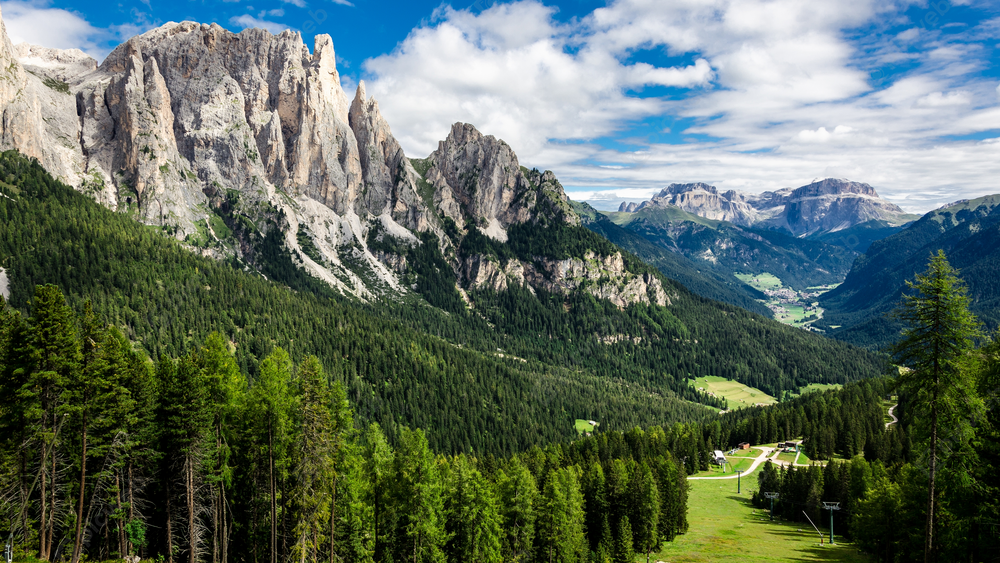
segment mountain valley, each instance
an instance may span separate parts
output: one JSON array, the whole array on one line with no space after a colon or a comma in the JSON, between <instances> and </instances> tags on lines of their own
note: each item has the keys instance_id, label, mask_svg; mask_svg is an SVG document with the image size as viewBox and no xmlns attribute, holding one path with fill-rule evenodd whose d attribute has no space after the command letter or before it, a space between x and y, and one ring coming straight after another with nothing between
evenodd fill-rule
<instances>
[{"instance_id":1,"label":"mountain valley","mask_svg":"<svg viewBox=\"0 0 1000 563\"><path fill-rule=\"evenodd\" d=\"M684 549L712 551L701 538L730 548L745 522L709 538L721 520L707 504L689 512L689 496L744 518L768 543L823 516L855 542L823 553L845 560L904 560L922 548L918 531L925 506L925 393L901 367L914 362L885 353L905 326L889 318L918 274L943 265L927 259L942 249L968 284L971 308L991 330L999 325L1000 195L958 202L922 216L909 215L863 183L829 178L797 188L751 195L703 184L671 184L650 199L608 213L569 198L556 172L525 167L510 144L469 123L456 122L425 158L407 154L363 81L345 93L331 36L317 34L310 49L297 31L227 30L217 24L170 22L122 42L100 63L80 51L12 43L0 18L0 392L10 399L0 404L0 531L10 537L16 563L107 561L178 563L399 563L521 562L622 563L681 556ZM998 542L981 523L1000 505L989 478L1000 435L995 398L1000 348L961 334L952 340L969 367L956 385L934 384L941 393L964 393L977 419L947 443L964 455L943 460L939 507L963 532L942 542L941 557L975 556ZM765 497L784 531L765 532ZM828 503L844 503L842 513L822 513ZM964 469L977 447L983 464ZM817 550L781 548L807 558Z\"/></svg>"}]
</instances>

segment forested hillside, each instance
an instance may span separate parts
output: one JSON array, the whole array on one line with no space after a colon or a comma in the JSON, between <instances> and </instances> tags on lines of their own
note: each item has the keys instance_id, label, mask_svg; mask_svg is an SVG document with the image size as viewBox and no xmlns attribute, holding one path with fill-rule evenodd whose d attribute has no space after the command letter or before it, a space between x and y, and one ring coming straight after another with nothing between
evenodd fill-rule
<instances>
[{"instance_id":1,"label":"forested hillside","mask_svg":"<svg viewBox=\"0 0 1000 563\"><path fill-rule=\"evenodd\" d=\"M997 311L1000 304L1000 287L997 283L997 273L1000 269L998 228L1000 224L1000 196L989 196L961 202L930 212L901 232L873 243L865 254L859 257L842 285L822 296L820 302L826 310L823 320L817 326L828 328L834 337L859 345L875 349L884 347L898 337L900 325L885 315L899 302L906 287L905 282L923 269L929 256L943 249L968 285L973 311L991 327L996 327L1000 321Z\"/></svg>"},{"instance_id":2,"label":"forested hillside","mask_svg":"<svg viewBox=\"0 0 1000 563\"><path fill-rule=\"evenodd\" d=\"M725 274L744 273L761 274L767 272L779 277L789 286L800 291L809 287L839 283L850 268L857 253L845 247L794 236L786 232L739 226L726 221L710 220L684 211L677 206L643 208L633 213L607 213L608 218L626 230L643 237L660 247L677 252L703 265L704 269L712 269Z\"/></svg>"},{"instance_id":3,"label":"forested hillside","mask_svg":"<svg viewBox=\"0 0 1000 563\"><path fill-rule=\"evenodd\" d=\"M312 352L343 382L362 419L380 422L391 436L398 422L431 430L432 444L443 451L508 452L544 441L572 436L573 418L601 420L610 429L701 417L705 411L678 398L712 401L690 389L686 377L707 374L728 376L776 394L813 382L844 382L881 373L881 359L850 347L783 326L755 314L699 298L626 253L625 266L641 275L657 275L671 301L667 308L638 303L622 308L583 292L566 297L537 292L537 296L483 288L470 293L477 306L443 311L422 301L362 303L333 296L320 282L297 269L276 244L268 276L288 285L290 290L250 272L197 256L150 228L96 205L86 197L52 180L39 166L9 152L1 160L5 197L0 198L0 254L11 281L11 303L24 309L36 284L54 283L62 289L76 311L90 298L95 309L155 357L182 355L214 329L235 343L238 362L251 376L257 373L256 361L276 346L286 347L295 359ZM480 237L486 252L522 254L613 247L604 239L578 226L526 226L505 244ZM454 272L436 265L432 245L421 245L431 256L415 259L430 276L417 272L417 283L436 288L444 300L455 299Z\"/></svg>"},{"instance_id":4,"label":"forested hillside","mask_svg":"<svg viewBox=\"0 0 1000 563\"><path fill-rule=\"evenodd\" d=\"M78 318L55 286L38 286L27 318L0 303L0 391L8 398L0 406L0 526L19 560L36 555L43 560L122 559L132 556L171 562L283 561L416 562L584 561L595 555L600 562L623 553L648 553L686 530L686 476L670 452L692 434L686 427L602 434L599 438L533 448L509 458L434 455L424 431L400 427L392 445L377 424L358 426L344 387L311 355L296 366L280 347L261 360L254 379L239 369L230 343L216 332L181 358L162 357L155 365L133 347L117 327L107 327L88 305Z\"/></svg>"}]
</instances>

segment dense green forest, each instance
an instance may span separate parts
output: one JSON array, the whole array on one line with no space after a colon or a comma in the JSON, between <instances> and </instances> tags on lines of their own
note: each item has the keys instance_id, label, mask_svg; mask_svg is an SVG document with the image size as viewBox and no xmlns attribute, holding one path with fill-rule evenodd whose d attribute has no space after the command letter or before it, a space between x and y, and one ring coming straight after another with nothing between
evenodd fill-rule
<instances>
[{"instance_id":1,"label":"dense green forest","mask_svg":"<svg viewBox=\"0 0 1000 563\"><path fill-rule=\"evenodd\" d=\"M530 450L508 458L434 455L424 431L400 427L392 445L378 424L358 427L345 388L311 355L295 366L287 352L277 347L261 361L255 378L241 371L228 341L216 332L182 358L161 357L155 364L134 348L118 328L104 324L87 303L78 317L55 285L36 288L27 319L0 300L0 390L6 398L0 410L0 533L14 539L18 558L35 555L42 560L120 559L133 555L172 562L283 561L379 562L632 561L622 554L649 553L686 530L686 473L677 464L670 450L692 434L686 426L616 433Z\"/></svg>"},{"instance_id":2,"label":"dense green forest","mask_svg":"<svg viewBox=\"0 0 1000 563\"><path fill-rule=\"evenodd\" d=\"M811 456L850 458L849 462L831 461L822 471L816 467L781 469L766 465L758 476L759 488L754 497L758 507L767 506L763 492L780 493L774 510L788 518L799 519L799 513L819 517L821 503L841 503L834 517L860 547L880 561L1000 561L1000 488L995 473L1000 453L1000 343L984 334L981 323L969 310L972 301L963 282L941 252L931 258L926 271L907 284L906 295L893 314L903 326L902 336L892 349L894 361L900 366L899 375L890 380L862 382L820 398L804 397L772 410L745 413L751 418L739 424L745 432L769 427L801 423ZM898 392L897 423L880 427L879 393Z\"/></svg>"},{"instance_id":3,"label":"dense green forest","mask_svg":"<svg viewBox=\"0 0 1000 563\"><path fill-rule=\"evenodd\" d=\"M606 429L624 429L666 422L702 419L709 410L684 400L714 403L690 387L687 376L724 375L777 394L813 382L845 382L882 373L881 358L694 295L675 282L662 278L673 302L667 309L636 304L621 311L582 292L560 302L559 296L526 297L518 292L476 294L477 310L433 308L434 298L365 304L334 295L331 289L297 269L278 245L274 228L261 237L261 252L270 256L265 279L248 267L201 258L157 230L106 209L51 178L38 164L10 152L0 157L0 259L11 280L11 305L25 312L36 284L57 284L77 312L88 298L97 312L153 357L181 357L213 330L233 341L241 370L254 377L259 360L281 345L297 363L308 353L316 355L346 390L361 420L380 423L391 439L400 424L426 429L436 451L507 454L538 444L572 438L574 418L598 419ZM606 240L577 226L528 226L497 253L565 252L576 236L588 246L615 248ZM442 278L426 280L424 287L436 289L443 304L453 292L454 271L440 266L435 244L423 244L415 275L431 271ZM635 337L611 345L601 341L600 336L623 334ZM633 256L625 253L630 268L651 270Z\"/></svg>"},{"instance_id":4,"label":"dense green forest","mask_svg":"<svg viewBox=\"0 0 1000 563\"><path fill-rule=\"evenodd\" d=\"M886 562L916 559L933 531L937 560L988 560L996 555L1000 491L990 473L1000 449L998 346L977 335L957 351L939 382L913 378L927 371L900 354L895 361L912 369L895 378L870 378L886 371L881 358L700 297L661 276L672 305L616 307L581 292L559 295L513 287L504 292L470 291L474 308L455 307L454 278L435 243L403 249L417 266L408 275L424 298L367 304L342 297L294 267L273 231L260 236L267 278L244 265L203 259L159 231L101 207L50 177L37 163L10 152L0 155L0 264L11 278L11 303L0 302L0 422L0 533L15 535L18 554L69 560L161 555L170 562L283 561L628 561L687 530L685 475L708 468L710 450L801 437L810 458L832 460L825 468L761 469L761 488L782 492L775 510L789 518L816 513L820 500L844 503L836 521L864 549ZM614 252L618 248L594 232L564 224L533 224L511 229L509 242L501 244L470 228L456 252L496 257L573 256L592 250ZM714 402L689 388L687 377L706 374L730 376L787 399L776 406L719 414L686 399ZM844 383L843 389L790 398L788 391L817 380ZM882 401L898 395L900 423L885 427ZM601 433L577 439L574 418L600 420ZM623 258L630 272L652 274L652 268L627 251ZM946 417L950 435L932 439L933 412ZM936 519L921 533L928 492ZM611 334L642 336L608 345L598 337Z\"/></svg>"}]
</instances>

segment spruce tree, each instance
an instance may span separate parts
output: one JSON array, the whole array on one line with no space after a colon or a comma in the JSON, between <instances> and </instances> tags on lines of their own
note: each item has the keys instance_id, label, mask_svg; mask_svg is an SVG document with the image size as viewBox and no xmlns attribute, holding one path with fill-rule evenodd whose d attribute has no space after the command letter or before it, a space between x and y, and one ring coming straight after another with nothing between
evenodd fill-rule
<instances>
[{"instance_id":1,"label":"spruce tree","mask_svg":"<svg viewBox=\"0 0 1000 563\"><path fill-rule=\"evenodd\" d=\"M638 467L629 484L629 495L631 503L631 522L636 523L633 527L634 544L639 553L645 553L648 562L652 552L659 549L661 543L657 527L660 513L660 500L656 482L648 465L643 461Z\"/></svg>"},{"instance_id":2,"label":"spruce tree","mask_svg":"<svg viewBox=\"0 0 1000 563\"><path fill-rule=\"evenodd\" d=\"M633 546L634 540L632 529L628 517L624 516L619 524L614 545L613 559L614 563L634 563L635 555Z\"/></svg>"},{"instance_id":3,"label":"spruce tree","mask_svg":"<svg viewBox=\"0 0 1000 563\"><path fill-rule=\"evenodd\" d=\"M970 311L966 287L948 262L942 250L929 260L928 270L906 285L915 293L906 296L894 315L906 324L901 339L892 349L895 361L904 368L899 377L899 385L911 400L917 423L925 433L928 446L928 468L929 484L925 533L924 562L929 563L934 559L934 536L938 465L942 452L939 447L941 428L947 428L950 435L962 441L970 439L969 410L975 407L976 392L969 362L975 339L980 335L980 323Z\"/></svg>"}]
</instances>

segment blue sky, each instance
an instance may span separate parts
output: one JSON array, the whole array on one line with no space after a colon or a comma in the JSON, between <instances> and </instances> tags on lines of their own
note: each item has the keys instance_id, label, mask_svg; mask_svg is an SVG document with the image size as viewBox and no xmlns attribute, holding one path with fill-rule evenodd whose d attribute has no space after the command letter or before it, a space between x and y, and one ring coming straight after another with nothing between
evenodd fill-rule
<instances>
[{"instance_id":1,"label":"blue sky","mask_svg":"<svg viewBox=\"0 0 1000 563\"><path fill-rule=\"evenodd\" d=\"M623 200L643 200L668 183L704 181L725 189L756 191L801 186L817 178L838 177L871 183L881 195L916 213L959 199L1000 192L1000 2L975 0L805 0L592 0L444 3L432 1L315 0L143 1L36 0L0 2L11 39L61 48L80 47L99 60L125 38L170 21L216 22L236 32L245 27L298 30L309 47L316 32L332 35L347 95L364 79L409 156L426 157L455 121L465 121L512 144L524 165L554 170L572 196L609 209Z\"/></svg>"}]
</instances>

